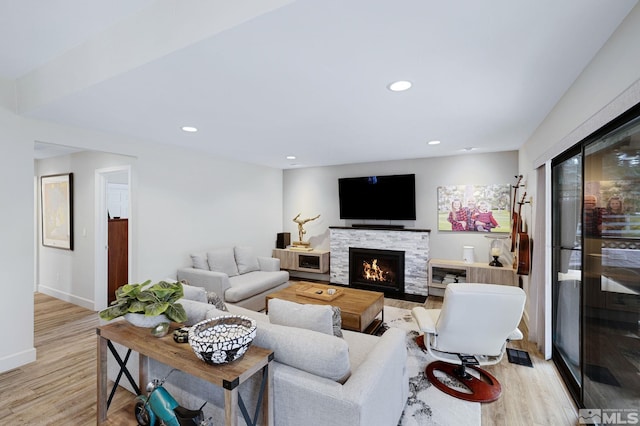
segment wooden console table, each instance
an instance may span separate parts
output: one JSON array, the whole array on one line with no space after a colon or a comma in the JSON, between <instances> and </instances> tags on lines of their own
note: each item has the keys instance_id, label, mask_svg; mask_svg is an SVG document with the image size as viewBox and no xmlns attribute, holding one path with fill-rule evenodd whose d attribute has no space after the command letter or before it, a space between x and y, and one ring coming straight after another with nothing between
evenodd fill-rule
<instances>
[{"instance_id":1,"label":"wooden console table","mask_svg":"<svg viewBox=\"0 0 640 426\"><path fill-rule=\"evenodd\" d=\"M193 352L189 344L181 344L173 342L172 333L176 327L172 326L170 333L162 338L157 338L151 335L149 329L134 326L125 321L115 321L99 327L96 330L98 336L97 349L97 425L101 424L106 420L108 407L107 394L107 348L113 350L112 341L129 349L124 361L114 354L121 367L121 371L131 380L133 380L126 368L126 362L132 350L139 353L139 383L145 386L148 381L147 359L152 358L171 367L205 380L224 389L225 399L225 425L237 426L238 406L245 407L238 391L239 385L258 372L262 371L264 383L260 411L262 421L248 419L244 409L242 413L247 424L257 424L273 425L273 369L269 367L274 355L272 351L252 345L241 359L227 364L213 366L199 360Z\"/></svg>"},{"instance_id":2,"label":"wooden console table","mask_svg":"<svg viewBox=\"0 0 640 426\"><path fill-rule=\"evenodd\" d=\"M329 251L323 250L299 251L292 249L273 249L272 257L280 259L281 263L281 269L304 272L319 273L323 274L329 272L329 259L330 255Z\"/></svg>"},{"instance_id":3,"label":"wooden console table","mask_svg":"<svg viewBox=\"0 0 640 426\"><path fill-rule=\"evenodd\" d=\"M516 270L512 268L508 265L503 267L497 267L489 266L488 263L467 263L463 261L438 259L430 259L428 263L428 279L429 293L438 296L442 296L447 284L435 281L434 277L437 273L454 275L463 279L463 282L474 283L487 283L517 286L518 284Z\"/></svg>"}]
</instances>

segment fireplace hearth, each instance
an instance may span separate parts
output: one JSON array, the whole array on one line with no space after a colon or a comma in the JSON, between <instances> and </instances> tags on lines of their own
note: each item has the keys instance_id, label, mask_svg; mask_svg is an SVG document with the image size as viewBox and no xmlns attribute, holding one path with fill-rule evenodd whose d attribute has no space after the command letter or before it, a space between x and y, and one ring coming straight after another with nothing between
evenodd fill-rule
<instances>
[{"instance_id":1,"label":"fireplace hearth","mask_svg":"<svg viewBox=\"0 0 640 426\"><path fill-rule=\"evenodd\" d=\"M398 298L404 295L404 284L405 252L397 250L386 250L362 248L349 247L349 286L361 289L384 292L386 296Z\"/></svg>"}]
</instances>

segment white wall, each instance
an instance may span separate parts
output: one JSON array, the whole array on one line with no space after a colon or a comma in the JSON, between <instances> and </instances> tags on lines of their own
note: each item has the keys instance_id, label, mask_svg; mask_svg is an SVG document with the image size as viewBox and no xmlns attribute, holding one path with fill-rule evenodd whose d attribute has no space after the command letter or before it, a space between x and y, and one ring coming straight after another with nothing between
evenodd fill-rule
<instances>
[{"instance_id":1,"label":"white wall","mask_svg":"<svg viewBox=\"0 0 640 426\"><path fill-rule=\"evenodd\" d=\"M288 170L284 172L283 186L284 190L283 207L283 232L291 232L292 241L297 239L297 226L292 220L298 213L302 213L302 217L311 217L321 213L320 219L305 224L306 236L313 246L318 248L329 249L329 226L349 226L356 221L347 221L339 219L338 188L338 178L347 177L412 173L416 174L416 205L417 221L394 221L393 224L403 224L407 228L430 229L430 253L432 258L455 259L462 260L463 245L474 245L477 261L489 261L488 253L490 240L484 237L484 233L437 232L437 187L445 185L502 183L514 185L517 172L517 151L482 154L470 154L451 157L442 157L395 161ZM390 223L386 222L366 221L366 223Z\"/></svg>"},{"instance_id":2,"label":"white wall","mask_svg":"<svg viewBox=\"0 0 640 426\"><path fill-rule=\"evenodd\" d=\"M550 203L538 196L534 180L537 167L554 158L592 133L640 101L640 18L640 3L634 8L581 74L519 151L519 170L530 183L526 189L533 197L535 203L544 203L544 209L548 218L551 207ZM532 269L541 272L544 288L536 289L536 294L529 294L527 300L528 317L533 319L530 329L530 338L533 334L547 357L551 357L551 331L550 262L551 252L550 241L546 241L544 247L544 256L532 256ZM548 232L551 225L546 223L544 218L535 217L530 210L523 213L530 226L532 236L541 227ZM524 278L524 289L529 293L529 279ZM538 306L530 305L528 301L536 299Z\"/></svg>"},{"instance_id":3,"label":"white wall","mask_svg":"<svg viewBox=\"0 0 640 426\"><path fill-rule=\"evenodd\" d=\"M0 105L0 200L0 233L1 237L0 250L0 268L2 275L0 282L0 322L8 328L0 348L0 372L15 368L25 363L35 360L36 353L33 344L33 331L34 327L33 308L34 211L33 198L33 143L28 141L21 130L21 120Z\"/></svg>"},{"instance_id":4,"label":"white wall","mask_svg":"<svg viewBox=\"0 0 640 426\"><path fill-rule=\"evenodd\" d=\"M3 243L0 247L0 260L4 275L0 289L7 296L0 298L0 318L4 323L13 325L11 340L0 346L0 372L31 362L36 355L33 346L34 226L34 141L39 141L135 157L132 167L132 259L132 281L157 280L174 275L178 267L189 264L189 253L212 247L235 244L252 245L260 255L270 255L282 223L282 171L274 169L211 157L197 152L187 152L174 147L160 146L143 141L22 118L5 109L0 109L0 185L3 202L0 206L2 220L0 226ZM76 247L73 252L49 249L44 254L39 280L84 303L94 299L93 256L93 177L89 171L93 168L114 164L94 154L80 154L80 159L70 157L56 160L55 166L46 165L46 174L72 171L88 180L75 178L76 198L74 225ZM82 228L87 228L87 237L82 237Z\"/></svg>"},{"instance_id":5,"label":"white wall","mask_svg":"<svg viewBox=\"0 0 640 426\"><path fill-rule=\"evenodd\" d=\"M545 202L537 197L534 181L536 168L548 160L552 159L580 141L640 101L640 24L640 3L634 8L537 129L519 151L519 167L521 172L530 183L526 189L534 198L535 202ZM526 219L534 232L536 226L542 226L544 222L525 211ZM532 258L532 268L543 268L543 259ZM546 254L550 256L549 247Z\"/></svg>"},{"instance_id":6,"label":"white wall","mask_svg":"<svg viewBox=\"0 0 640 426\"><path fill-rule=\"evenodd\" d=\"M582 125L588 123L616 98L640 79L640 7L639 3L634 8L553 109L526 143L521 151L521 158L527 161L527 166L552 158L608 122L611 118L606 118L604 122L595 121L591 123L589 132L570 140L564 140L569 134ZM640 100L633 96L625 100L631 106Z\"/></svg>"},{"instance_id":7,"label":"white wall","mask_svg":"<svg viewBox=\"0 0 640 426\"><path fill-rule=\"evenodd\" d=\"M215 247L238 245L252 246L258 255L271 256L271 251L275 244L275 235L279 231L282 218L282 170L219 159L215 159L198 153L189 153L183 150L157 150L139 157L134 178L133 198L137 201L131 214L136 219L137 251L139 258L138 280L163 278L167 276L175 276L177 268L191 264L189 253Z\"/></svg>"},{"instance_id":8,"label":"white wall","mask_svg":"<svg viewBox=\"0 0 640 426\"><path fill-rule=\"evenodd\" d=\"M134 157L90 151L36 161L36 175L39 181L41 176L64 173L74 173L73 203L74 247L72 251L46 247L41 244L41 227L37 229L37 252L38 266L36 276L36 283L39 291L88 308L93 308L95 297L94 293L95 245L95 170L108 167L134 165L136 161ZM40 197L38 191L37 200L37 213L41 215Z\"/></svg>"},{"instance_id":9,"label":"white wall","mask_svg":"<svg viewBox=\"0 0 640 426\"><path fill-rule=\"evenodd\" d=\"M39 264L38 287L41 291L86 307L92 307L96 298L94 293L95 203L94 170L102 168L126 165L132 165L132 233L133 251L132 280L138 282L174 276L178 267L190 264L189 253L215 247L238 244L253 246L260 255L270 256L274 237L281 221L281 170L223 161L192 153L178 153L167 147L168 153L161 149L141 154L138 158L104 153L86 152L38 161L37 175L74 172L74 251L68 251L39 246ZM176 164L189 164L182 171Z\"/></svg>"}]
</instances>

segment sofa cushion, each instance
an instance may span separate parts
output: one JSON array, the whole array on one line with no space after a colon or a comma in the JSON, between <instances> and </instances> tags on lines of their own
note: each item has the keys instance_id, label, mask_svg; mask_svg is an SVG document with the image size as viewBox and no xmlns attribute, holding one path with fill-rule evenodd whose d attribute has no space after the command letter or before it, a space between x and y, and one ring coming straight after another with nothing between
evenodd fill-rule
<instances>
[{"instance_id":1,"label":"sofa cushion","mask_svg":"<svg viewBox=\"0 0 640 426\"><path fill-rule=\"evenodd\" d=\"M286 326L302 328L320 332L326 334L333 335L333 309L328 305L301 304L279 299L270 299L268 302L268 313L269 319L272 324L277 324Z\"/></svg>"},{"instance_id":2,"label":"sofa cushion","mask_svg":"<svg viewBox=\"0 0 640 426\"><path fill-rule=\"evenodd\" d=\"M258 346L269 349L274 351L274 360L278 362L321 377L336 381L343 382L350 375L349 348L345 341L334 336L300 328L290 327L259 321L257 325L257 331L253 343Z\"/></svg>"},{"instance_id":3,"label":"sofa cushion","mask_svg":"<svg viewBox=\"0 0 640 426\"><path fill-rule=\"evenodd\" d=\"M210 270L209 263L208 265L206 254L190 254L190 255L192 262L192 267L195 269L199 269Z\"/></svg>"},{"instance_id":4,"label":"sofa cushion","mask_svg":"<svg viewBox=\"0 0 640 426\"><path fill-rule=\"evenodd\" d=\"M225 291L224 298L226 302L236 303L258 294L276 287L288 281L288 273L284 271L275 272L255 271L233 277L229 279L231 287Z\"/></svg>"},{"instance_id":5,"label":"sofa cushion","mask_svg":"<svg viewBox=\"0 0 640 426\"><path fill-rule=\"evenodd\" d=\"M212 271L224 273L230 277L237 276L239 273L235 259L234 252L232 248L215 249L207 253L207 257L209 268Z\"/></svg>"},{"instance_id":6,"label":"sofa cushion","mask_svg":"<svg viewBox=\"0 0 640 426\"><path fill-rule=\"evenodd\" d=\"M234 247L234 255L238 270L239 274L243 274L249 272L257 271L261 269L260 268L257 257L254 253L252 247Z\"/></svg>"}]
</instances>

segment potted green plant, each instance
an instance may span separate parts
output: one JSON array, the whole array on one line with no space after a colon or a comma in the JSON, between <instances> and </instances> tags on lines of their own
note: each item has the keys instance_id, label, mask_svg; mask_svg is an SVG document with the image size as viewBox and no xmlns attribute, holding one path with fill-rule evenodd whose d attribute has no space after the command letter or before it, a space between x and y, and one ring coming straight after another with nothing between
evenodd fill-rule
<instances>
[{"instance_id":1,"label":"potted green plant","mask_svg":"<svg viewBox=\"0 0 640 426\"><path fill-rule=\"evenodd\" d=\"M99 312L100 318L109 321L121 316L133 324L144 327L153 327L163 322L172 321L182 323L187 320L186 312L183 306L177 302L184 294L182 284L178 282L172 283L161 281L150 286L151 280L138 284L126 284L118 288L115 293L116 298L109 307Z\"/></svg>"}]
</instances>

